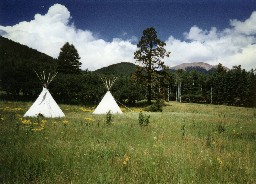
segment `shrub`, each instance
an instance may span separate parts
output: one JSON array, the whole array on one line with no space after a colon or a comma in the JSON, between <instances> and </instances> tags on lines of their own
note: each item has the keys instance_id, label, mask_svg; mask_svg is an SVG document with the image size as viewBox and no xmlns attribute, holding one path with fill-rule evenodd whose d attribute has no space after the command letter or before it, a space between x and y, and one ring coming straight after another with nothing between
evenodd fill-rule
<instances>
[{"instance_id":1,"label":"shrub","mask_svg":"<svg viewBox=\"0 0 256 184\"><path fill-rule=\"evenodd\" d=\"M218 126L217 124L217 131L219 134L225 132L225 130L226 130L224 125L219 124Z\"/></svg>"},{"instance_id":2,"label":"shrub","mask_svg":"<svg viewBox=\"0 0 256 184\"><path fill-rule=\"evenodd\" d=\"M112 121L113 121L113 117L110 111L108 111L108 113L106 115L106 123L107 125L111 125Z\"/></svg>"},{"instance_id":3,"label":"shrub","mask_svg":"<svg viewBox=\"0 0 256 184\"><path fill-rule=\"evenodd\" d=\"M164 102L162 100L158 99L157 100L157 101L151 105L148 109L148 111L153 112L162 112L163 110Z\"/></svg>"},{"instance_id":4,"label":"shrub","mask_svg":"<svg viewBox=\"0 0 256 184\"><path fill-rule=\"evenodd\" d=\"M183 138L185 135L185 125L182 125L181 128L181 134Z\"/></svg>"},{"instance_id":5,"label":"shrub","mask_svg":"<svg viewBox=\"0 0 256 184\"><path fill-rule=\"evenodd\" d=\"M150 118L149 114L148 116L143 114L141 111L139 114L138 122L139 120L139 125L142 126L148 126L149 122L150 124L149 118Z\"/></svg>"}]
</instances>

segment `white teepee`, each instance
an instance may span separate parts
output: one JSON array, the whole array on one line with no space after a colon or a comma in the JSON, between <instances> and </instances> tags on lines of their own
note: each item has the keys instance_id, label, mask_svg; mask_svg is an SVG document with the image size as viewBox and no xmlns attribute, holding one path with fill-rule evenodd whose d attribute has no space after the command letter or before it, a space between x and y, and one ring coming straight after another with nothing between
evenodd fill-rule
<instances>
[{"instance_id":1,"label":"white teepee","mask_svg":"<svg viewBox=\"0 0 256 184\"><path fill-rule=\"evenodd\" d=\"M33 117L35 117L39 115L40 114L44 116L45 117L55 118L56 117L62 117L66 116L64 114L46 87L53 79L56 75L55 73L55 75L51 77L49 73L49 75L47 79L47 81L43 71L43 75L40 75L40 76L36 73L39 78L43 83L43 89L42 91L36 100L33 104L25 114L24 117L28 116Z\"/></svg>"},{"instance_id":2,"label":"white teepee","mask_svg":"<svg viewBox=\"0 0 256 184\"><path fill-rule=\"evenodd\" d=\"M107 114L110 110L110 113L115 114L117 113L122 114L122 112L115 100L110 91L110 89L113 84L115 80L113 82L107 81L105 82L105 86L106 86L108 90L97 107L94 111L93 114Z\"/></svg>"}]
</instances>

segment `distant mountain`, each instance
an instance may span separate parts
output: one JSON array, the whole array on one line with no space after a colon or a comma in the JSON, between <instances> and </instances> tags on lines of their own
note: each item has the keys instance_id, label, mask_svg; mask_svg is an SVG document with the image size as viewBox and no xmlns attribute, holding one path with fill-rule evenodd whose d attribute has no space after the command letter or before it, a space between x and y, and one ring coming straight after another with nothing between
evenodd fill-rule
<instances>
[{"instance_id":1,"label":"distant mountain","mask_svg":"<svg viewBox=\"0 0 256 184\"><path fill-rule=\"evenodd\" d=\"M126 62L123 62L111 65L104 67L93 72L106 75L125 76L129 76L135 72L137 67L135 64ZM184 63L170 68L171 71L175 71L181 69L187 71L195 70L201 73L207 74L208 73L215 70L217 67L217 65L212 65L202 62L199 62L195 63ZM225 69L229 70L228 68L224 66Z\"/></svg>"},{"instance_id":2,"label":"distant mountain","mask_svg":"<svg viewBox=\"0 0 256 184\"><path fill-rule=\"evenodd\" d=\"M136 65L132 63L124 62L120 62L122 63L119 63L107 66L108 67L104 67L93 72L106 75L116 75L129 76L134 73L136 69Z\"/></svg>"},{"instance_id":3,"label":"distant mountain","mask_svg":"<svg viewBox=\"0 0 256 184\"><path fill-rule=\"evenodd\" d=\"M211 71L216 69L217 67L217 65L211 65L207 63L201 62L197 62L193 63L184 63L170 68L170 69L175 71L181 69L187 71L195 70L200 72L203 73L207 73ZM226 70L230 70L227 67L223 66Z\"/></svg>"},{"instance_id":4,"label":"distant mountain","mask_svg":"<svg viewBox=\"0 0 256 184\"><path fill-rule=\"evenodd\" d=\"M193 67L198 67L203 68L208 71L213 68L215 68L215 67L209 64L202 62L198 62L194 63L183 63L179 65L172 67L170 68L176 70L180 69L185 70L188 68Z\"/></svg>"}]
</instances>

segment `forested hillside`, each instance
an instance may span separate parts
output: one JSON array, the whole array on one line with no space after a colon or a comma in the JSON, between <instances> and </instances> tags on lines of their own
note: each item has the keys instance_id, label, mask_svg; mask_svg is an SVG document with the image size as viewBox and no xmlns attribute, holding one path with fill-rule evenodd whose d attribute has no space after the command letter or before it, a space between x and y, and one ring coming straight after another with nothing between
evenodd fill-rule
<instances>
[{"instance_id":1,"label":"forested hillside","mask_svg":"<svg viewBox=\"0 0 256 184\"><path fill-rule=\"evenodd\" d=\"M97 73L107 75L125 76L130 76L134 73L136 69L136 65L132 63L122 62L123 63L119 63L111 65L107 67L104 67L95 71Z\"/></svg>"},{"instance_id":2,"label":"forested hillside","mask_svg":"<svg viewBox=\"0 0 256 184\"><path fill-rule=\"evenodd\" d=\"M57 65L56 60L49 56L45 54L39 52L26 46L20 44L7 39L3 37L0 37L0 74L1 88L6 92L8 96L14 99L22 94L24 96L32 96L38 93L38 85L41 88L40 84L38 80L35 75L34 70L39 71L43 70L48 72L56 70Z\"/></svg>"},{"instance_id":3,"label":"forested hillside","mask_svg":"<svg viewBox=\"0 0 256 184\"><path fill-rule=\"evenodd\" d=\"M220 64L216 68L210 72L204 72L192 67L186 70L168 70L165 76L153 81L152 88L152 95L153 99L174 100L182 102L211 103L216 104L223 104L241 106L256 106L256 75L255 70L247 71L241 68L241 66L235 66L228 70ZM76 104L96 104L100 101L106 90L103 83L102 78L110 78L114 76L118 77L111 90L112 93L118 101L128 104L133 104L138 101L147 99L147 91L143 81L135 77L136 65L129 63L119 63L94 71L83 71L77 74L67 73L59 73L53 81L48 87L51 93L58 103ZM34 101L42 89L42 85L33 70L40 72L52 72L57 70L58 66L58 60L37 51L28 47L14 42L0 36L0 63L1 99L16 100L27 100Z\"/></svg>"}]
</instances>

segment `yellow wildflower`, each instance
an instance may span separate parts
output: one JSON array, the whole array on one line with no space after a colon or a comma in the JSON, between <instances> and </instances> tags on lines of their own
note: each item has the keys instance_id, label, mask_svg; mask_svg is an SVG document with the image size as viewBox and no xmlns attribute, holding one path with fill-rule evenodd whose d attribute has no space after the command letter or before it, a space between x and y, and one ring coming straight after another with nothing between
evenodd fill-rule
<instances>
[{"instance_id":1,"label":"yellow wildflower","mask_svg":"<svg viewBox=\"0 0 256 184\"><path fill-rule=\"evenodd\" d=\"M48 120L42 120L41 123L45 124L47 121Z\"/></svg>"},{"instance_id":2,"label":"yellow wildflower","mask_svg":"<svg viewBox=\"0 0 256 184\"><path fill-rule=\"evenodd\" d=\"M124 159L123 164L123 165L127 165L127 163Z\"/></svg>"},{"instance_id":3,"label":"yellow wildflower","mask_svg":"<svg viewBox=\"0 0 256 184\"><path fill-rule=\"evenodd\" d=\"M3 111L13 112L17 111L21 111L23 109L21 108L14 108L6 107L2 109L4 110Z\"/></svg>"},{"instance_id":4,"label":"yellow wildflower","mask_svg":"<svg viewBox=\"0 0 256 184\"><path fill-rule=\"evenodd\" d=\"M85 117L84 120L89 121L94 121L94 119Z\"/></svg>"},{"instance_id":5,"label":"yellow wildflower","mask_svg":"<svg viewBox=\"0 0 256 184\"><path fill-rule=\"evenodd\" d=\"M66 120L64 120L63 123L66 124L69 122Z\"/></svg>"},{"instance_id":6,"label":"yellow wildflower","mask_svg":"<svg viewBox=\"0 0 256 184\"><path fill-rule=\"evenodd\" d=\"M125 154L124 156L123 165L127 165L129 161L130 158L128 158L130 157Z\"/></svg>"},{"instance_id":7,"label":"yellow wildflower","mask_svg":"<svg viewBox=\"0 0 256 184\"><path fill-rule=\"evenodd\" d=\"M84 112L91 112L91 110L89 109L87 109L83 107L81 107L80 110L82 110Z\"/></svg>"},{"instance_id":8,"label":"yellow wildflower","mask_svg":"<svg viewBox=\"0 0 256 184\"><path fill-rule=\"evenodd\" d=\"M31 130L38 132L36 131L41 131L45 128L39 127L41 128L34 128Z\"/></svg>"},{"instance_id":9,"label":"yellow wildflower","mask_svg":"<svg viewBox=\"0 0 256 184\"><path fill-rule=\"evenodd\" d=\"M29 125L33 123L29 120L24 119L20 118L22 124L27 125Z\"/></svg>"},{"instance_id":10,"label":"yellow wildflower","mask_svg":"<svg viewBox=\"0 0 256 184\"><path fill-rule=\"evenodd\" d=\"M64 120L63 123L65 127L67 127L65 126L69 123L68 122L67 120Z\"/></svg>"},{"instance_id":11,"label":"yellow wildflower","mask_svg":"<svg viewBox=\"0 0 256 184\"><path fill-rule=\"evenodd\" d=\"M127 157L129 156L125 157L125 161L128 162L129 161L129 157Z\"/></svg>"},{"instance_id":12,"label":"yellow wildflower","mask_svg":"<svg viewBox=\"0 0 256 184\"><path fill-rule=\"evenodd\" d=\"M220 158L217 158L217 160L220 166L222 166L223 162Z\"/></svg>"}]
</instances>

